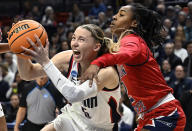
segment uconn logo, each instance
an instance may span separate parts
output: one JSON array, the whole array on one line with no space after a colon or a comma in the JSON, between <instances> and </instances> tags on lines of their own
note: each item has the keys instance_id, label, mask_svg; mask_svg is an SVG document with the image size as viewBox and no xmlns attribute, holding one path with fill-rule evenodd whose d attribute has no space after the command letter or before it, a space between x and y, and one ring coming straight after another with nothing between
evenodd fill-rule
<instances>
[{"instance_id":1,"label":"uconn logo","mask_svg":"<svg viewBox=\"0 0 192 131\"><path fill-rule=\"evenodd\" d=\"M83 105L86 107L91 108L97 107L98 103L97 102L97 96L93 97L87 99L83 101Z\"/></svg>"}]
</instances>

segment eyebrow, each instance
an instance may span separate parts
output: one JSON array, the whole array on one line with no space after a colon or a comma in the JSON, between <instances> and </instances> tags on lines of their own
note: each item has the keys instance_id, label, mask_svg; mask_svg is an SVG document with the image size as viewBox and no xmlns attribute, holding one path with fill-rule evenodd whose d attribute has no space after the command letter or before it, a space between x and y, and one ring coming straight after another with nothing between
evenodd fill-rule
<instances>
[{"instance_id":1,"label":"eyebrow","mask_svg":"<svg viewBox=\"0 0 192 131\"><path fill-rule=\"evenodd\" d=\"M121 8L120 12L128 12L126 10L122 9Z\"/></svg>"}]
</instances>

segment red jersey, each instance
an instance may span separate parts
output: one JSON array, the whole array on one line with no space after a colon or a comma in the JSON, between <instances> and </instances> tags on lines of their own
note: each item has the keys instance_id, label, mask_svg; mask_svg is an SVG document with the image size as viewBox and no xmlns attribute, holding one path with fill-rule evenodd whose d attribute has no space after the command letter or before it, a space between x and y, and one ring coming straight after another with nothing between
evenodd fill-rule
<instances>
[{"instance_id":1,"label":"red jersey","mask_svg":"<svg viewBox=\"0 0 192 131\"><path fill-rule=\"evenodd\" d=\"M140 37L136 35L132 34L123 37L120 42L120 49L118 53L116 54L105 54L102 56L93 61L91 64L95 64L99 66L99 67L103 67L115 65L118 65L118 69L120 78L123 85L127 90L128 95L133 107L138 114L147 111L153 106L163 97L167 95L168 93L173 92L172 88L168 87L160 70L159 66L153 56L145 41Z\"/></svg>"}]
</instances>

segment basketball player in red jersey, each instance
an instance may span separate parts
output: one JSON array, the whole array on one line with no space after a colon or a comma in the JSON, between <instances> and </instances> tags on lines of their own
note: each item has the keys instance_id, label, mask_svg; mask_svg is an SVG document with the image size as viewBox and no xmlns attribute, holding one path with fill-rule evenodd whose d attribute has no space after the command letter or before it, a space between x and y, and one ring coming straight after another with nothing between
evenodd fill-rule
<instances>
[{"instance_id":1,"label":"basketball player in red jersey","mask_svg":"<svg viewBox=\"0 0 192 131\"><path fill-rule=\"evenodd\" d=\"M113 18L113 20L110 26L113 33L114 33L119 37L119 41L117 45L119 44L119 49L117 52L109 54L105 54L92 62L90 66L84 74L82 78L82 82L88 79L92 80L94 76L96 78L98 72L101 68L114 65L118 65L118 69L122 84L127 89L127 93L132 105L139 116L138 120L139 122L137 127L135 131L147 130L154 131L183 131L185 126L186 118L185 120L185 115L181 107L179 102L172 96L173 91L166 83L160 71L159 66L156 61L150 49L153 45L157 44L161 44L163 41L162 33L161 32L163 28L158 14L157 13L146 8L139 4L130 4L132 5L123 6Z\"/></svg>"}]
</instances>

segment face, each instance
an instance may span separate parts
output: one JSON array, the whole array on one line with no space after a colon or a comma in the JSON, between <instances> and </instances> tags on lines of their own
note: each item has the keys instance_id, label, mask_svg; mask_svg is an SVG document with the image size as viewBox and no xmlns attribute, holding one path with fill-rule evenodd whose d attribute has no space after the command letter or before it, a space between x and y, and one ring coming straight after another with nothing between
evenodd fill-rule
<instances>
[{"instance_id":1,"label":"face","mask_svg":"<svg viewBox=\"0 0 192 131\"><path fill-rule=\"evenodd\" d=\"M19 100L18 95L12 95L10 101L11 105L14 107L18 107L19 105Z\"/></svg>"},{"instance_id":2,"label":"face","mask_svg":"<svg viewBox=\"0 0 192 131\"><path fill-rule=\"evenodd\" d=\"M189 55L190 53L192 56L192 43L191 43L187 45L187 49Z\"/></svg>"},{"instance_id":3,"label":"face","mask_svg":"<svg viewBox=\"0 0 192 131\"><path fill-rule=\"evenodd\" d=\"M61 46L63 51L68 50L69 50L69 46L67 42L68 41L63 41Z\"/></svg>"},{"instance_id":4,"label":"face","mask_svg":"<svg viewBox=\"0 0 192 131\"><path fill-rule=\"evenodd\" d=\"M171 53L172 55L173 49L173 44L169 43L168 42L165 46L165 54L169 56Z\"/></svg>"},{"instance_id":5,"label":"face","mask_svg":"<svg viewBox=\"0 0 192 131\"><path fill-rule=\"evenodd\" d=\"M166 60L164 60L162 66L162 68L164 71L172 69L171 68L169 62Z\"/></svg>"},{"instance_id":6,"label":"face","mask_svg":"<svg viewBox=\"0 0 192 131\"><path fill-rule=\"evenodd\" d=\"M175 47L180 48L182 48L182 39L180 37L176 37L175 40Z\"/></svg>"},{"instance_id":7,"label":"face","mask_svg":"<svg viewBox=\"0 0 192 131\"><path fill-rule=\"evenodd\" d=\"M123 6L116 15L113 16L113 21L112 21L110 26L112 31L113 32L118 35L123 31L125 31L125 29L129 29L131 26L135 26L134 24L137 22L134 20L132 20L133 13L132 12L132 7L129 5L126 6Z\"/></svg>"},{"instance_id":8,"label":"face","mask_svg":"<svg viewBox=\"0 0 192 131\"><path fill-rule=\"evenodd\" d=\"M71 47L73 51L74 60L78 62L84 62L91 61L95 55L97 53L93 50L96 48L96 42L89 31L81 27L78 27L75 31L72 37L71 43Z\"/></svg>"},{"instance_id":9,"label":"face","mask_svg":"<svg viewBox=\"0 0 192 131\"><path fill-rule=\"evenodd\" d=\"M175 75L177 79L181 79L184 78L185 73L184 72L184 68L183 67L179 65L179 67L178 65L175 69Z\"/></svg>"}]
</instances>

